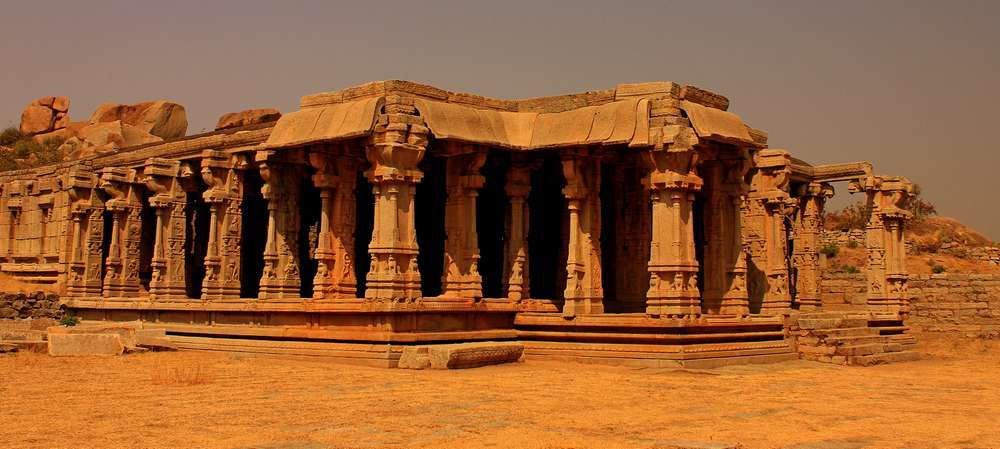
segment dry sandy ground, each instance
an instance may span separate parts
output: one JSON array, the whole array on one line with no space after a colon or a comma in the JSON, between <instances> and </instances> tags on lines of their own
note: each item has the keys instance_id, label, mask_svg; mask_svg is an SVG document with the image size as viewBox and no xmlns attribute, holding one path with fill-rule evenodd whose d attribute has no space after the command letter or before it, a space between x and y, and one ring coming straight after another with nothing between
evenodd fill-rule
<instances>
[{"instance_id":1,"label":"dry sandy ground","mask_svg":"<svg viewBox=\"0 0 1000 449\"><path fill-rule=\"evenodd\" d=\"M459 371L411 371L353 367L325 362L193 352L141 354L116 358L51 358L33 353L0 357L0 447L200 447L251 448L392 447L527 447L550 448L668 447L780 447L840 449L870 447L1000 447L1000 344L996 342L942 340L923 337L923 350L931 355L918 362L866 368L842 367L805 362L704 370L643 369L536 362Z\"/></svg>"}]
</instances>

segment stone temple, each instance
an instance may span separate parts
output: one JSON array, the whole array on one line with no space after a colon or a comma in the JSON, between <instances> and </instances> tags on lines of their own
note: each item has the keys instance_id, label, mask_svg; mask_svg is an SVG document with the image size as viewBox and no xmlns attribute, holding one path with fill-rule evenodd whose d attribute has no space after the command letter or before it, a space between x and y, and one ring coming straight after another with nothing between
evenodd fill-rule
<instances>
[{"instance_id":1,"label":"stone temple","mask_svg":"<svg viewBox=\"0 0 1000 449\"><path fill-rule=\"evenodd\" d=\"M38 168L0 173L0 268L4 274L32 282L58 284L68 307L84 320L139 321L165 330L186 348L332 357L357 363L394 367L406 347L485 341L521 341L526 357L653 366L769 362L802 356L840 363L863 364L910 359L904 235L911 184L905 178L876 174L866 161L814 166L767 146L767 136L728 111L727 98L696 87L663 82L618 85L612 89L524 100L493 99L404 81L383 81L302 97L299 109L272 122L171 139ZM827 311L820 295L819 236L824 205L836 181L867 197L867 307Z\"/></svg>"}]
</instances>

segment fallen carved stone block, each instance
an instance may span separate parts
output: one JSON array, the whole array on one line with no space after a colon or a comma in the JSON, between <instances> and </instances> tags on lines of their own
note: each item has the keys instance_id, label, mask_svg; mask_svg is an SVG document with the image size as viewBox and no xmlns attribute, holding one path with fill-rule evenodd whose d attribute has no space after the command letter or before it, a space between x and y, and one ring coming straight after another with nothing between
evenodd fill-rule
<instances>
[{"instance_id":1,"label":"fallen carved stone block","mask_svg":"<svg viewBox=\"0 0 1000 449\"><path fill-rule=\"evenodd\" d=\"M101 355L120 355L125 351L119 335L114 333L96 334L67 333L63 334L55 333L49 335L48 345L49 355L54 356L78 356Z\"/></svg>"},{"instance_id":2,"label":"fallen carved stone block","mask_svg":"<svg viewBox=\"0 0 1000 449\"><path fill-rule=\"evenodd\" d=\"M471 368L489 365L516 362L521 358L524 348L521 343L513 342L481 342L434 346L428 347L428 353L431 369L456 369Z\"/></svg>"}]
</instances>

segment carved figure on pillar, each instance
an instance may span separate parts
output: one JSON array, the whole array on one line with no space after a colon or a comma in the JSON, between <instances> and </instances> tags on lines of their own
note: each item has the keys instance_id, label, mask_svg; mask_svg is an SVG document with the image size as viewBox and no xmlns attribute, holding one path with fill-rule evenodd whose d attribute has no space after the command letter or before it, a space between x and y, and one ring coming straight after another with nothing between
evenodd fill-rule
<instances>
[{"instance_id":1,"label":"carved figure on pillar","mask_svg":"<svg viewBox=\"0 0 1000 449\"><path fill-rule=\"evenodd\" d=\"M797 205L788 193L791 157L787 151L766 149L756 153L754 159L756 170L753 176L743 219L746 229L744 237L750 246L750 253L751 297L761 301L760 314L775 315L784 313L791 308L791 295L789 289L787 230L785 224L786 216L793 214Z\"/></svg>"},{"instance_id":2,"label":"carved figure on pillar","mask_svg":"<svg viewBox=\"0 0 1000 449\"><path fill-rule=\"evenodd\" d=\"M75 169L67 173L64 184L68 194L70 206L69 214L72 218L72 231L70 247L69 267L67 277L67 295L73 297L96 297L102 294L102 281L103 275L100 271L102 261L103 221L104 204L99 199L95 191L98 180L96 176L88 170Z\"/></svg>"},{"instance_id":3,"label":"carved figure on pillar","mask_svg":"<svg viewBox=\"0 0 1000 449\"><path fill-rule=\"evenodd\" d=\"M506 220L505 258L503 278L506 284L506 292L508 300L515 302L530 298L529 284L530 286L528 250L529 210L527 200L531 190L531 173L541 165L540 161L533 162L513 161L508 169L505 190L510 202Z\"/></svg>"},{"instance_id":4,"label":"carved figure on pillar","mask_svg":"<svg viewBox=\"0 0 1000 449\"><path fill-rule=\"evenodd\" d=\"M135 183L135 173L127 169L115 167L100 170L100 187L111 197L106 202L106 208L112 215L112 228L103 286L103 297L131 297L139 295L139 240L141 236L141 198Z\"/></svg>"},{"instance_id":5,"label":"carved figure on pillar","mask_svg":"<svg viewBox=\"0 0 1000 449\"><path fill-rule=\"evenodd\" d=\"M447 197L445 208L445 224L446 238L444 252L444 268L442 278L442 296L457 298L482 298L482 279L478 271L479 253L476 219L476 198L485 178L478 173L486 159L486 152L477 150L472 145L453 145L450 150L451 155L447 159L446 177Z\"/></svg>"},{"instance_id":6,"label":"carved figure on pillar","mask_svg":"<svg viewBox=\"0 0 1000 449\"><path fill-rule=\"evenodd\" d=\"M240 230L242 218L240 204L242 200L242 176L236 165L246 166L245 157L230 157L221 151L207 150L202 153L201 170L202 179L208 187L202 196L210 208L209 232L205 262L205 275L202 288L202 299L239 298L240 289L239 270L240 258L239 254Z\"/></svg>"},{"instance_id":7,"label":"carved figure on pillar","mask_svg":"<svg viewBox=\"0 0 1000 449\"><path fill-rule=\"evenodd\" d=\"M194 175L189 166L184 166L178 161L159 158L151 158L146 161L143 171L142 182L153 195L149 199L149 204L156 212L156 220L153 253L151 259L152 276L150 283L150 297L156 300L186 298L184 264L184 243L186 238L185 193L181 185L181 178L189 178Z\"/></svg>"},{"instance_id":8,"label":"carved figure on pillar","mask_svg":"<svg viewBox=\"0 0 1000 449\"><path fill-rule=\"evenodd\" d=\"M300 165L301 161L296 158L302 153L284 154L285 159L279 159L277 154L271 151L257 151L255 158L259 165L261 176L264 181L262 193L268 204L268 219L267 240L264 253L264 271L260 285L259 299L300 298L300 279L298 242L299 230L299 183L302 172Z\"/></svg>"},{"instance_id":9,"label":"carved figure on pillar","mask_svg":"<svg viewBox=\"0 0 1000 449\"><path fill-rule=\"evenodd\" d=\"M415 185L421 181L423 174L417 167L426 151L428 129L414 107L411 99L389 95L366 150L366 155L371 167L365 174L372 185L375 199L374 218L374 227L369 248L371 266L367 276L366 300L414 300L420 296L420 275L417 263L418 247L416 239L414 216L414 201Z\"/></svg>"},{"instance_id":10,"label":"carved figure on pillar","mask_svg":"<svg viewBox=\"0 0 1000 449\"><path fill-rule=\"evenodd\" d=\"M315 258L318 262L317 272L314 279L314 299L356 298L356 281L354 269L355 188L360 161L353 148L344 143L314 150L309 154L310 164L318 171L312 178L315 186L320 189L321 203L320 223Z\"/></svg>"},{"instance_id":11,"label":"carved figure on pillar","mask_svg":"<svg viewBox=\"0 0 1000 449\"><path fill-rule=\"evenodd\" d=\"M913 185L905 177L869 176L850 184L850 192L866 192L869 212L869 220L866 226L866 247L868 254L868 265L867 274L869 287L867 301L869 308L878 311L897 313L904 319L908 316L910 299L907 287L908 276L906 267L905 246L905 223L911 218L911 214L905 209L913 191Z\"/></svg>"},{"instance_id":12,"label":"carved figure on pillar","mask_svg":"<svg viewBox=\"0 0 1000 449\"><path fill-rule=\"evenodd\" d=\"M822 275L819 263L819 240L822 229L822 223L823 211L826 199L832 197L834 193L833 187L826 183L812 182L802 186L798 197L799 205L796 215L796 227L793 259L796 270L796 300L800 310L815 310L821 308L820 282Z\"/></svg>"},{"instance_id":13,"label":"carved figure on pillar","mask_svg":"<svg viewBox=\"0 0 1000 449\"><path fill-rule=\"evenodd\" d=\"M650 283L646 298L646 313L650 315L680 317L701 314L701 309L697 275L699 267L695 251L693 206L695 195L702 187L704 181L696 172L700 154L693 148L699 141L692 128L678 125L663 127L662 141L642 154L651 172L644 181L650 191L650 200L652 204L652 228L648 269L650 273Z\"/></svg>"},{"instance_id":14,"label":"carved figure on pillar","mask_svg":"<svg viewBox=\"0 0 1000 449\"><path fill-rule=\"evenodd\" d=\"M604 312L601 270L600 235L601 223L600 188L601 160L579 150L563 154L562 164L566 185L562 190L567 202L569 228L567 245L566 280L564 295L563 316L571 316L582 314L599 314Z\"/></svg>"}]
</instances>

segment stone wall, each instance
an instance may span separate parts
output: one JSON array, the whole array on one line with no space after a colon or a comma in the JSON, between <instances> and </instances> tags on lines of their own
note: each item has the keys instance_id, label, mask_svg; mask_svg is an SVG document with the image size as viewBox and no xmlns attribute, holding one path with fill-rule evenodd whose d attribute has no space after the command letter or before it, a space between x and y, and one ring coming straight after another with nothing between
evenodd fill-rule
<instances>
[{"instance_id":1,"label":"stone wall","mask_svg":"<svg viewBox=\"0 0 1000 449\"><path fill-rule=\"evenodd\" d=\"M61 318L64 312L59 296L54 293L39 292L34 293L14 292L0 293L0 319L54 318Z\"/></svg>"},{"instance_id":2,"label":"stone wall","mask_svg":"<svg viewBox=\"0 0 1000 449\"><path fill-rule=\"evenodd\" d=\"M966 336L995 338L1000 337L1000 275L962 274L933 274L910 277L909 290L914 297L911 303L911 315L909 324L918 330L940 332L959 333Z\"/></svg>"},{"instance_id":3,"label":"stone wall","mask_svg":"<svg viewBox=\"0 0 1000 449\"><path fill-rule=\"evenodd\" d=\"M824 273L821 288L821 296L824 309L835 310L861 310L866 308L866 274L862 273Z\"/></svg>"},{"instance_id":4,"label":"stone wall","mask_svg":"<svg viewBox=\"0 0 1000 449\"><path fill-rule=\"evenodd\" d=\"M954 333L972 337L1000 338L1000 275L972 274L949 274L912 275L909 282L909 291L912 295L910 319L906 323L918 331ZM824 308L832 310L861 309L865 307L865 274L826 274L823 281L822 294Z\"/></svg>"}]
</instances>

